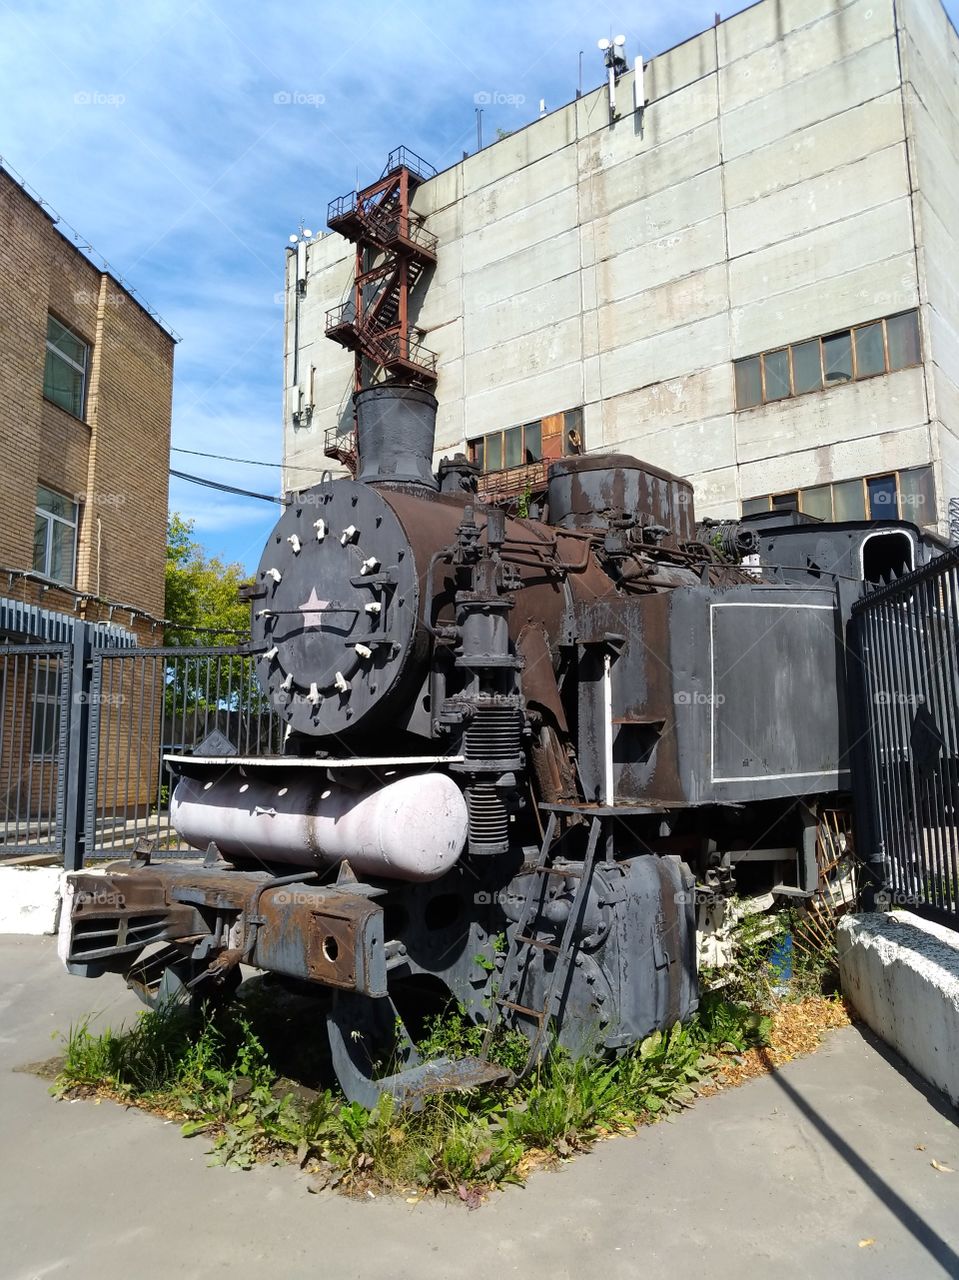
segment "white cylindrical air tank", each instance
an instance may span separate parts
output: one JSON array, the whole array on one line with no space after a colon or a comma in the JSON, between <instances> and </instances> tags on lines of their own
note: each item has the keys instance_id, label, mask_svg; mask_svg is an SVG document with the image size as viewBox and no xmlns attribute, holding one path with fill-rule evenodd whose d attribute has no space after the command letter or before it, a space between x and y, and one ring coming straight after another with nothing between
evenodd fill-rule
<instances>
[{"instance_id":1,"label":"white cylindrical air tank","mask_svg":"<svg viewBox=\"0 0 959 1280\"><path fill-rule=\"evenodd\" d=\"M235 768L216 778L180 776L169 805L173 826L190 845L204 851L212 841L225 857L301 866L332 865L346 858L357 874L426 882L444 875L455 863L465 848L468 820L464 794L447 773L431 772L405 776L375 787L357 791L313 775L278 778L246 777Z\"/></svg>"}]
</instances>

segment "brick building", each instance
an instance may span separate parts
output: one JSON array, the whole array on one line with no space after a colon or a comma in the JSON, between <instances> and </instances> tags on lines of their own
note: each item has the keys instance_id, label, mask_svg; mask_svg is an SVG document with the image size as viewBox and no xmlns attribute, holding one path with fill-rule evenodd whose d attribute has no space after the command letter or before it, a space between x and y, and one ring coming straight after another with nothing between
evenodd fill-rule
<instances>
[{"instance_id":1,"label":"brick building","mask_svg":"<svg viewBox=\"0 0 959 1280\"><path fill-rule=\"evenodd\" d=\"M162 635L174 338L148 310L59 230L55 219L8 173L0 168L0 513L0 643L34 645L69 642L77 619L95 622L106 643L158 645ZM59 710L66 665L57 655L43 656L7 655L0 663L0 799L6 798L6 812L34 817L53 808L64 728ZM150 767L143 778L123 783L129 798L150 786Z\"/></svg>"}]
</instances>

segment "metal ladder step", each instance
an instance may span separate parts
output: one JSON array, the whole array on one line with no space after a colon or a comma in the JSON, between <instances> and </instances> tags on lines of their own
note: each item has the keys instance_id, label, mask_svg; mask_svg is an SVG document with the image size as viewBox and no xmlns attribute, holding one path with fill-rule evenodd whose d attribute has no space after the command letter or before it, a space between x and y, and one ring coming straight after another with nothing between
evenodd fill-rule
<instances>
[{"instance_id":1,"label":"metal ladder step","mask_svg":"<svg viewBox=\"0 0 959 1280\"><path fill-rule=\"evenodd\" d=\"M592 819L586 854L581 868L572 872L548 866L548 858L556 838L558 819L556 813L551 813L537 862L529 871L531 881L507 953L500 981L502 988L513 992L526 978L520 964L526 948L553 952L558 958L551 973L544 977L543 1008L535 1009L504 997L493 997L494 1012L488 1024L481 1055L486 1060L503 1010L510 1009L536 1021L538 1029L532 1041L525 1066L513 1079L522 1078L540 1057L554 997L565 983L572 963L572 942L591 879L599 841L601 821L597 816ZM563 874L579 880L559 944L546 943L530 935L529 927L538 910L549 874Z\"/></svg>"}]
</instances>

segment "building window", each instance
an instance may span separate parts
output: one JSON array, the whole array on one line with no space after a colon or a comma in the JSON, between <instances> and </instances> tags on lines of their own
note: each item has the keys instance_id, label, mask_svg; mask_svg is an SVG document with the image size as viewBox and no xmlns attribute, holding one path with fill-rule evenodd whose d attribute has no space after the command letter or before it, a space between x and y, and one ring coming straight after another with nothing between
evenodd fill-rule
<instances>
[{"instance_id":1,"label":"building window","mask_svg":"<svg viewBox=\"0 0 959 1280\"><path fill-rule=\"evenodd\" d=\"M48 399L77 418L83 418L89 346L52 316L48 317L43 395Z\"/></svg>"},{"instance_id":2,"label":"building window","mask_svg":"<svg viewBox=\"0 0 959 1280\"><path fill-rule=\"evenodd\" d=\"M748 499L742 503L743 515L779 510L795 509L824 521L905 520L918 525L934 525L937 521L932 466L915 468Z\"/></svg>"},{"instance_id":3,"label":"building window","mask_svg":"<svg viewBox=\"0 0 959 1280\"><path fill-rule=\"evenodd\" d=\"M736 406L741 410L857 380L862 380L917 365L921 362L918 312L913 310L841 331L735 361Z\"/></svg>"},{"instance_id":4,"label":"building window","mask_svg":"<svg viewBox=\"0 0 959 1280\"><path fill-rule=\"evenodd\" d=\"M34 674L32 706L31 754L34 758L49 759L56 755L59 739L60 717L60 667L58 662L38 660Z\"/></svg>"},{"instance_id":5,"label":"building window","mask_svg":"<svg viewBox=\"0 0 959 1280\"><path fill-rule=\"evenodd\" d=\"M470 460L477 463L483 472L506 470L581 451L582 410L577 409L547 416L539 420L519 425L468 440L467 444Z\"/></svg>"},{"instance_id":6,"label":"building window","mask_svg":"<svg viewBox=\"0 0 959 1280\"><path fill-rule=\"evenodd\" d=\"M34 571L52 580L72 586L74 584L78 520L78 505L65 496L40 485L37 492L35 515Z\"/></svg>"}]
</instances>

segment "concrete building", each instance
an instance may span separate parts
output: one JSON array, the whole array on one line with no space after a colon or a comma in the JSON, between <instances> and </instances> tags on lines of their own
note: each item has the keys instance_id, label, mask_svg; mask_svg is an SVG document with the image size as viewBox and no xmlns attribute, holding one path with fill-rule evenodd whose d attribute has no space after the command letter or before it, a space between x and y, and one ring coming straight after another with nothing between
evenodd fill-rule
<instances>
[{"instance_id":1,"label":"concrete building","mask_svg":"<svg viewBox=\"0 0 959 1280\"><path fill-rule=\"evenodd\" d=\"M950 499L959 494L959 294L952 282L959 217L959 40L938 0L765 0L646 63L640 109L634 109L633 71L619 79L613 120L605 85L416 186L411 209L436 238L436 262L409 293L410 332L435 354L439 406L438 455L468 446L488 470L535 458L545 435L590 451L620 448L693 479L699 515L721 517L783 503L835 518L901 513L946 532ZM303 485L324 461L324 431L350 427L353 357L325 337L327 311L349 298L356 268L352 244L329 233L288 256L285 433L286 485Z\"/></svg>"}]
</instances>

